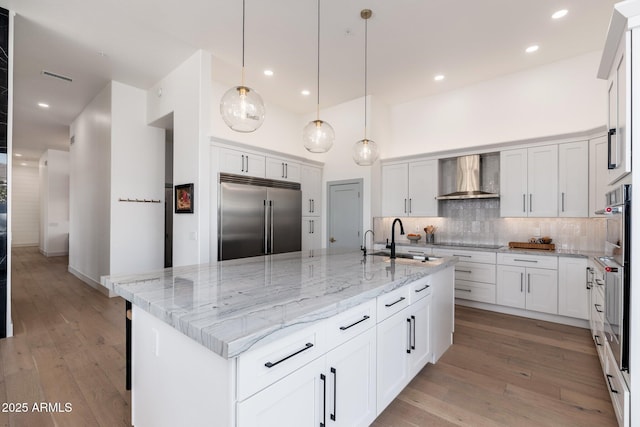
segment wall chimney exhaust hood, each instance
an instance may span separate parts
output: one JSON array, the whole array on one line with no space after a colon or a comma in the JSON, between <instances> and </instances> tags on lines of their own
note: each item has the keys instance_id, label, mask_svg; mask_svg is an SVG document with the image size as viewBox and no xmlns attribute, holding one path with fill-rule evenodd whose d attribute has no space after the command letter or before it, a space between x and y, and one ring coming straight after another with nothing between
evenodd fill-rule
<instances>
[{"instance_id":1,"label":"wall chimney exhaust hood","mask_svg":"<svg viewBox=\"0 0 640 427\"><path fill-rule=\"evenodd\" d=\"M456 160L457 165L456 170L456 191L454 192L438 196L437 200L479 199L499 198L499 194L486 192L481 190L480 173L480 155L459 156Z\"/></svg>"}]
</instances>

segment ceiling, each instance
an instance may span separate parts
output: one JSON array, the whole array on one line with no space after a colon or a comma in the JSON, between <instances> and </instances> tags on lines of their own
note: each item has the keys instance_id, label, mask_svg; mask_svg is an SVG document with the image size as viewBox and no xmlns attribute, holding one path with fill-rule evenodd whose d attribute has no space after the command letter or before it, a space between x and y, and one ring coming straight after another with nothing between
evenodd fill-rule
<instances>
[{"instance_id":1,"label":"ceiling","mask_svg":"<svg viewBox=\"0 0 640 427\"><path fill-rule=\"evenodd\" d=\"M614 0L322 0L321 5L321 107L335 105L364 95L364 23L359 11L369 7L374 13L368 25L368 92L391 105L459 88L503 75L602 49ZM46 148L68 150L68 126L90 100L112 79L146 90L199 49L213 53L213 79L231 86L239 84L242 46L242 2L226 0L192 0L185 2L170 0L0 0L0 6L16 12L14 56L14 151L23 153L22 161L36 160ZM316 109L317 37L317 0L246 0L246 84L262 94L268 104L277 104L295 113L309 113ZM42 75L43 70L70 77L71 83ZM563 19L551 20L551 13L564 8L570 11ZM525 47L537 43L541 48L533 54L525 54ZM273 69L274 77L263 76L264 68ZM438 73L446 76L438 83L432 78ZM50 104L48 110L38 107L38 101ZM301 96L301 89L311 90L311 96Z\"/></svg>"}]
</instances>

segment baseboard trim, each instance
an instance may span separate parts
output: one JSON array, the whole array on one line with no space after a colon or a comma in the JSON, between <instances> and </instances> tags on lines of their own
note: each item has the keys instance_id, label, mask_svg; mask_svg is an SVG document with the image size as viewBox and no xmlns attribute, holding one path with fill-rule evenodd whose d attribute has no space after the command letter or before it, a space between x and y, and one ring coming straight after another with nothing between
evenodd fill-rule
<instances>
[{"instance_id":1,"label":"baseboard trim","mask_svg":"<svg viewBox=\"0 0 640 427\"><path fill-rule=\"evenodd\" d=\"M68 255L68 251L58 252L47 252L40 249L39 251L43 256L48 257L66 256Z\"/></svg>"},{"instance_id":2,"label":"baseboard trim","mask_svg":"<svg viewBox=\"0 0 640 427\"><path fill-rule=\"evenodd\" d=\"M108 289L100 284L100 283L85 275L69 265L68 268L69 273L73 275L91 287L95 289L104 295L110 298L117 296L117 294L113 293Z\"/></svg>"},{"instance_id":3,"label":"baseboard trim","mask_svg":"<svg viewBox=\"0 0 640 427\"><path fill-rule=\"evenodd\" d=\"M33 247L37 247L40 245L37 243L13 243L12 241L11 247L14 248Z\"/></svg>"},{"instance_id":4,"label":"baseboard trim","mask_svg":"<svg viewBox=\"0 0 640 427\"><path fill-rule=\"evenodd\" d=\"M512 315L556 323L587 329L590 329L589 321L587 320L538 312L491 304L455 298L455 303L459 305Z\"/></svg>"}]
</instances>

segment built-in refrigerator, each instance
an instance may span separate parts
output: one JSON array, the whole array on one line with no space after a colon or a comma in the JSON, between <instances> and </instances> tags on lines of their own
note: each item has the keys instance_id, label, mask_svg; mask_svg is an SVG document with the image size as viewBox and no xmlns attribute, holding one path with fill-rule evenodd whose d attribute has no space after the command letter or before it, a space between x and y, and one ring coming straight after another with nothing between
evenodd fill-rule
<instances>
[{"instance_id":1,"label":"built-in refrigerator","mask_svg":"<svg viewBox=\"0 0 640 427\"><path fill-rule=\"evenodd\" d=\"M300 184L288 182L220 173L219 177L218 208L218 260L225 260L269 254L297 251L301 250L301 232L302 216Z\"/></svg>"}]
</instances>

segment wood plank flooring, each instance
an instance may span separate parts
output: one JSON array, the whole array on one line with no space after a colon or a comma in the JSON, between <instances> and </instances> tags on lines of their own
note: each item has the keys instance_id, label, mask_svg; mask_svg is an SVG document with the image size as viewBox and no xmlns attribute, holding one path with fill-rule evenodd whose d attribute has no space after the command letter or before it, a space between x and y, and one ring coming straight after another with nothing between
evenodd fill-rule
<instances>
[{"instance_id":1,"label":"wood plank flooring","mask_svg":"<svg viewBox=\"0 0 640 427\"><path fill-rule=\"evenodd\" d=\"M457 306L455 343L436 365L428 365L381 415L373 425L377 427L476 426L616 426L616 421L589 332L581 329ZM34 248L15 248L13 252L12 269L14 337L0 340L0 403L27 403L30 409L26 413L0 412L0 426L130 426L130 393L124 390L124 301L119 298L107 298L69 274L65 257L45 258ZM62 404L60 412L36 412L32 406L41 402ZM64 403L71 403L72 411L64 412Z\"/></svg>"}]
</instances>

